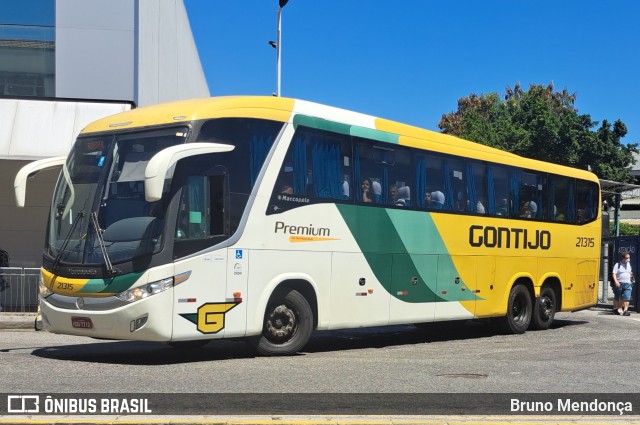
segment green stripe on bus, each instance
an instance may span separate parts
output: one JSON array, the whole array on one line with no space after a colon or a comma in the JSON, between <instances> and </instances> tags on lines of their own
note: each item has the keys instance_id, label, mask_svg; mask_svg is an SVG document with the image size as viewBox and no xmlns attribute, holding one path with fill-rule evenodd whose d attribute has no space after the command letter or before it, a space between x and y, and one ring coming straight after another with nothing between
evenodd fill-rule
<instances>
[{"instance_id":1,"label":"green stripe on bus","mask_svg":"<svg viewBox=\"0 0 640 425\"><path fill-rule=\"evenodd\" d=\"M185 314L179 314L180 316L193 323L197 325L198 323L198 314L196 313L189 313Z\"/></svg>"},{"instance_id":2,"label":"green stripe on bus","mask_svg":"<svg viewBox=\"0 0 640 425\"><path fill-rule=\"evenodd\" d=\"M294 115L293 123L295 128L301 126L318 129L351 136L365 138L382 142L394 144L399 144L399 136L395 134L373 129L357 126L344 124L333 121L313 117L300 114Z\"/></svg>"},{"instance_id":3,"label":"green stripe on bus","mask_svg":"<svg viewBox=\"0 0 640 425\"><path fill-rule=\"evenodd\" d=\"M78 293L118 293L128 289L136 282L145 271L140 272L131 273L108 279L90 279Z\"/></svg>"},{"instance_id":4,"label":"green stripe on bus","mask_svg":"<svg viewBox=\"0 0 640 425\"><path fill-rule=\"evenodd\" d=\"M361 127L355 126L351 126L351 135L357 137L365 138L379 141L394 144L399 144L399 137L397 134L389 133L377 130Z\"/></svg>"},{"instance_id":5,"label":"green stripe on bus","mask_svg":"<svg viewBox=\"0 0 640 425\"><path fill-rule=\"evenodd\" d=\"M409 276L418 276L420 273L411 259L403 242L386 210L381 208L366 208L347 205L336 205L354 237L373 272L380 283L391 295L403 301L410 302L432 302L444 299L436 295L428 281L423 279L404 295L398 295L398 292L403 292L404 283L411 283ZM390 270L390 260L403 265Z\"/></svg>"},{"instance_id":6,"label":"green stripe on bus","mask_svg":"<svg viewBox=\"0 0 640 425\"><path fill-rule=\"evenodd\" d=\"M456 278L460 276L451 258L438 229L433 220L430 213L392 209L388 209L387 212L396 231L414 262L416 269L420 271L420 276L432 285L432 289L437 292L442 299L449 301L465 301L481 299L470 291L461 291L460 288L466 283L461 279L456 284ZM430 265L433 261L427 257L435 257L437 253L437 269L436 274ZM446 294L440 293L446 290Z\"/></svg>"},{"instance_id":7,"label":"green stripe on bus","mask_svg":"<svg viewBox=\"0 0 640 425\"><path fill-rule=\"evenodd\" d=\"M443 301L464 301L480 299L470 291L460 291L464 281L455 282L459 275L447 251L444 243L429 213L378 208L366 208L348 205L336 205L373 272L382 285L391 295L400 300L413 303Z\"/></svg>"},{"instance_id":8,"label":"green stripe on bus","mask_svg":"<svg viewBox=\"0 0 640 425\"><path fill-rule=\"evenodd\" d=\"M351 126L349 125L327 120L304 115L298 114L294 116L293 123L295 128L301 126L324 130L336 133L342 134L349 135Z\"/></svg>"}]
</instances>

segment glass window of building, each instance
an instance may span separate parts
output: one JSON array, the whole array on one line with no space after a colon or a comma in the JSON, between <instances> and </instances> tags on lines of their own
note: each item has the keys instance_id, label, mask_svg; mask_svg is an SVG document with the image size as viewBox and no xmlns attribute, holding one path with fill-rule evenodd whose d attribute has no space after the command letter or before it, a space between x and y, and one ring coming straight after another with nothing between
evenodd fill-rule
<instances>
[{"instance_id":1,"label":"glass window of building","mask_svg":"<svg viewBox=\"0 0 640 425\"><path fill-rule=\"evenodd\" d=\"M18 2L11 2L11 7L4 8L0 17L0 96L15 97L29 96L42 97L55 97L55 0L22 0Z\"/></svg>"}]
</instances>

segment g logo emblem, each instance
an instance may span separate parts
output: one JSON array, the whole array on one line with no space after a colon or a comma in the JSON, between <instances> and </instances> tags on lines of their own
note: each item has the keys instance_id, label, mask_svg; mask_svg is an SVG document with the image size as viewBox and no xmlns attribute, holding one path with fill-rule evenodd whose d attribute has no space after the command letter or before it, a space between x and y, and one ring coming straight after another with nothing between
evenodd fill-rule
<instances>
[{"instance_id":1,"label":"g logo emblem","mask_svg":"<svg viewBox=\"0 0 640 425\"><path fill-rule=\"evenodd\" d=\"M225 328L225 314L238 304L236 303L207 303L199 307L197 313L197 330L205 334L216 333Z\"/></svg>"}]
</instances>

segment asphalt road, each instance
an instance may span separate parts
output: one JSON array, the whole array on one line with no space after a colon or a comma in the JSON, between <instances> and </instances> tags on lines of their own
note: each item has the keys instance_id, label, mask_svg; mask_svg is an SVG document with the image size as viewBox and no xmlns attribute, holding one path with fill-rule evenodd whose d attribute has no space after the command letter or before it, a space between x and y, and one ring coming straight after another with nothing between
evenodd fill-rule
<instances>
[{"instance_id":1,"label":"asphalt road","mask_svg":"<svg viewBox=\"0 0 640 425\"><path fill-rule=\"evenodd\" d=\"M633 313L631 317L614 316L607 310L596 308L576 313L559 313L552 329L545 331L530 331L522 335L501 335L485 323L469 322L426 329L404 326L315 333L304 352L297 356L268 358L256 356L243 341L215 341L196 351L183 351L158 343L107 341L30 331L0 331L0 392L37 393L73 392L172 393L186 392L219 393L253 392L278 393L304 392L337 393L440 393L444 392L483 393L639 393L640 387L640 314Z\"/></svg>"}]
</instances>

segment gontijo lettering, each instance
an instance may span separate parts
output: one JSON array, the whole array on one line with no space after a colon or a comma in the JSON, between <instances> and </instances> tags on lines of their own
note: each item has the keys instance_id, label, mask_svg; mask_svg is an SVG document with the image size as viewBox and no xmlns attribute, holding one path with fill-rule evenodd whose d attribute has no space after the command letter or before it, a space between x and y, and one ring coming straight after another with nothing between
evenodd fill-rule
<instances>
[{"instance_id":1,"label":"gontijo lettering","mask_svg":"<svg viewBox=\"0 0 640 425\"><path fill-rule=\"evenodd\" d=\"M551 232L544 230L529 231L528 229L472 225L469 229L469 244L473 247L502 248L529 249L537 249L548 250L551 245Z\"/></svg>"},{"instance_id":2,"label":"gontijo lettering","mask_svg":"<svg viewBox=\"0 0 640 425\"><path fill-rule=\"evenodd\" d=\"M330 228L316 228L311 224L308 226L298 226L286 225L284 222L278 221L275 224L275 233L281 232L285 234L294 235L317 236L328 237L330 236Z\"/></svg>"}]
</instances>

